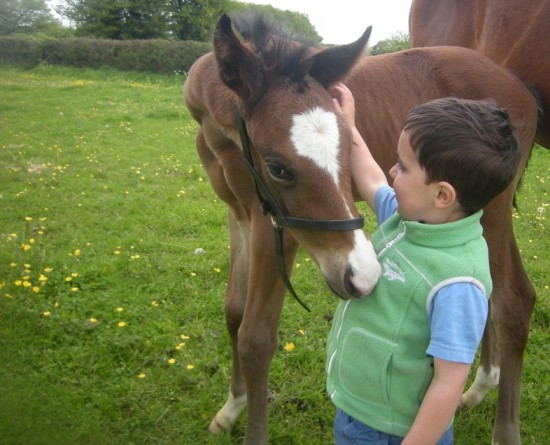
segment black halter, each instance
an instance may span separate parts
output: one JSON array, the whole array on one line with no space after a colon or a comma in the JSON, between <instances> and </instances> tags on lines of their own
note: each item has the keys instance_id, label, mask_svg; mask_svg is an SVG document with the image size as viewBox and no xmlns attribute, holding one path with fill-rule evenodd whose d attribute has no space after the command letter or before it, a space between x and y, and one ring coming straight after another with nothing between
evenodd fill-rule
<instances>
[{"instance_id":1,"label":"black halter","mask_svg":"<svg viewBox=\"0 0 550 445\"><path fill-rule=\"evenodd\" d=\"M292 217L285 214L277 202L268 185L262 177L259 171L255 168L251 151L251 146L245 123L238 107L235 108L236 122L239 131L242 144L245 161L254 183L256 191L260 201L260 206L261 210L264 215L270 214L276 242L276 250L280 274L287 288L296 301L310 313L310 309L301 300L297 295L290 282L284 263L283 242L282 231L285 226L298 229L328 231L346 231L360 229L364 226L364 218L362 215L356 218L345 220L315 220Z\"/></svg>"}]
</instances>

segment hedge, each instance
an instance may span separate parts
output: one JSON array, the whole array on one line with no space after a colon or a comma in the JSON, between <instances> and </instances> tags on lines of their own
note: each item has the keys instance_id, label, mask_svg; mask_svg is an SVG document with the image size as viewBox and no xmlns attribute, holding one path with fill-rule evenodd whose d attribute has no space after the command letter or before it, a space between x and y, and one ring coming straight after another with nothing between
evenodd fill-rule
<instances>
[{"instance_id":1,"label":"hedge","mask_svg":"<svg viewBox=\"0 0 550 445\"><path fill-rule=\"evenodd\" d=\"M34 39L9 36L11 37L0 37L0 65L11 65L27 67L32 67L41 63L79 67L97 68L106 66L122 70L141 71L163 74L187 72L192 64L197 58L211 50L211 45L205 42L185 41L153 40L128 40L122 41L101 39L79 38L56 38Z\"/></svg>"}]
</instances>

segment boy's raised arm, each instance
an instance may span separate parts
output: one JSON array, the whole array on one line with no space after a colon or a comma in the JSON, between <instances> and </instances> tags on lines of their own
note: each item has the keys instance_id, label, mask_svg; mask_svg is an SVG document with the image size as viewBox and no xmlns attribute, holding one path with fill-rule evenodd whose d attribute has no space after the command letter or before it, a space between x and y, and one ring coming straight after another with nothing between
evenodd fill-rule
<instances>
[{"instance_id":1,"label":"boy's raised arm","mask_svg":"<svg viewBox=\"0 0 550 445\"><path fill-rule=\"evenodd\" d=\"M374 201L377 190L382 186L388 184L387 179L383 171L372 156L366 144L355 125L355 108L353 95L349 89L344 85L340 83L331 88L330 92L333 94L336 107L341 111L345 118L351 129L353 141L350 158L352 176L359 194L369 205L374 211Z\"/></svg>"}]
</instances>

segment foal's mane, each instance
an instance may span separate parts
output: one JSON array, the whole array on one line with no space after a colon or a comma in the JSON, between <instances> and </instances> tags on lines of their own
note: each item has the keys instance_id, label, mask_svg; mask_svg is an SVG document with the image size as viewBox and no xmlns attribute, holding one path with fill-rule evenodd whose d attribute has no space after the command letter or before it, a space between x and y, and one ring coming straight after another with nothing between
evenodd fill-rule
<instances>
[{"instance_id":1,"label":"foal's mane","mask_svg":"<svg viewBox=\"0 0 550 445\"><path fill-rule=\"evenodd\" d=\"M312 62L309 57L315 50L315 46L305 38L291 33L281 23L275 23L262 14L252 13L244 13L232 18L233 25L242 37L244 42L249 44L251 49L262 61L266 73L288 78L291 82L296 83L304 87L306 86L305 76L311 66Z\"/></svg>"}]
</instances>

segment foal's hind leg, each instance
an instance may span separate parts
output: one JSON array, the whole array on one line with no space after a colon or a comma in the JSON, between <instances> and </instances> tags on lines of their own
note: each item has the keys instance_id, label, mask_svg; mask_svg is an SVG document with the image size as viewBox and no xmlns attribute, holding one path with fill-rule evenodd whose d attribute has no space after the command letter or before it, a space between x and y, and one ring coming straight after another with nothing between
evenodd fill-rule
<instances>
[{"instance_id":1,"label":"foal's hind leg","mask_svg":"<svg viewBox=\"0 0 550 445\"><path fill-rule=\"evenodd\" d=\"M238 348L238 332L243 316L246 299L249 268L250 229L248 222L238 221L233 217L230 210L228 219L230 234L230 267L229 278L225 298L225 311L226 325L232 342L232 374L227 402L215 416L210 425L209 430L213 433L218 433L225 430L230 430L241 412L246 405L246 389L241 370Z\"/></svg>"},{"instance_id":2,"label":"foal's hind leg","mask_svg":"<svg viewBox=\"0 0 550 445\"><path fill-rule=\"evenodd\" d=\"M467 391L463 395L461 399L461 407L473 407L478 405L484 398L490 390L498 385L500 372L500 352L498 348L494 323L492 319L491 310L489 310L489 317L482 340L480 360L476 373L474 381Z\"/></svg>"}]
</instances>

